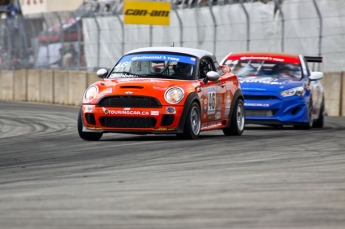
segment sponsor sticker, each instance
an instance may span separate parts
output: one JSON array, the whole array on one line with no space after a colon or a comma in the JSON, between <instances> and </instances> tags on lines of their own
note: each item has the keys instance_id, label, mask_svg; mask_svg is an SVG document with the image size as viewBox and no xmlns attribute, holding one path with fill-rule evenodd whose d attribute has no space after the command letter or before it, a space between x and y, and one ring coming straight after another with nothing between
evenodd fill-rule
<instances>
[{"instance_id":1,"label":"sponsor sticker","mask_svg":"<svg viewBox=\"0 0 345 229\"><path fill-rule=\"evenodd\" d=\"M280 62L284 62L285 60L281 58L267 57L263 56L259 57L261 56L254 57L256 56L250 56L248 57L242 57L239 59L244 60L267 60Z\"/></svg>"},{"instance_id":2,"label":"sponsor sticker","mask_svg":"<svg viewBox=\"0 0 345 229\"><path fill-rule=\"evenodd\" d=\"M222 103L222 97L219 95L217 98L217 103L220 104Z\"/></svg>"},{"instance_id":3,"label":"sponsor sticker","mask_svg":"<svg viewBox=\"0 0 345 229\"><path fill-rule=\"evenodd\" d=\"M166 110L167 113L170 114L175 114L176 113L176 109L173 107L167 107Z\"/></svg>"},{"instance_id":4,"label":"sponsor sticker","mask_svg":"<svg viewBox=\"0 0 345 229\"><path fill-rule=\"evenodd\" d=\"M202 124L202 129L209 129L217 127L222 125L221 122L222 121L217 121L215 122L211 122Z\"/></svg>"},{"instance_id":5,"label":"sponsor sticker","mask_svg":"<svg viewBox=\"0 0 345 229\"><path fill-rule=\"evenodd\" d=\"M150 115L150 112L148 111L143 111L127 110L116 110L108 109L104 107L102 107L102 109L105 115L128 115L141 116L145 116Z\"/></svg>"},{"instance_id":6,"label":"sponsor sticker","mask_svg":"<svg viewBox=\"0 0 345 229\"><path fill-rule=\"evenodd\" d=\"M159 115L159 111L151 111L151 115L154 116L155 116Z\"/></svg>"},{"instance_id":7,"label":"sponsor sticker","mask_svg":"<svg viewBox=\"0 0 345 229\"><path fill-rule=\"evenodd\" d=\"M171 128L159 127L160 128L156 128L153 130L162 131L168 131L175 130L175 128Z\"/></svg>"},{"instance_id":8,"label":"sponsor sticker","mask_svg":"<svg viewBox=\"0 0 345 229\"><path fill-rule=\"evenodd\" d=\"M216 103L216 91L214 87L210 87L209 89L208 87L208 114L213 114L215 113Z\"/></svg>"},{"instance_id":9,"label":"sponsor sticker","mask_svg":"<svg viewBox=\"0 0 345 229\"><path fill-rule=\"evenodd\" d=\"M101 94L105 94L112 93L112 88L107 88L101 92L103 93Z\"/></svg>"},{"instance_id":10,"label":"sponsor sticker","mask_svg":"<svg viewBox=\"0 0 345 229\"><path fill-rule=\"evenodd\" d=\"M244 103L245 106L258 107L268 107L271 105L264 103Z\"/></svg>"},{"instance_id":11,"label":"sponsor sticker","mask_svg":"<svg viewBox=\"0 0 345 229\"><path fill-rule=\"evenodd\" d=\"M217 112L215 116L216 121L218 118L219 120L221 116L221 112Z\"/></svg>"},{"instance_id":12,"label":"sponsor sticker","mask_svg":"<svg viewBox=\"0 0 345 229\"><path fill-rule=\"evenodd\" d=\"M224 118L228 118L230 111L230 109L225 109L224 114Z\"/></svg>"},{"instance_id":13,"label":"sponsor sticker","mask_svg":"<svg viewBox=\"0 0 345 229\"><path fill-rule=\"evenodd\" d=\"M215 118L215 116L213 115L208 115L207 118L207 120L214 120Z\"/></svg>"},{"instance_id":14,"label":"sponsor sticker","mask_svg":"<svg viewBox=\"0 0 345 229\"><path fill-rule=\"evenodd\" d=\"M194 92L195 90L195 88L188 88L186 91L190 93L190 92Z\"/></svg>"},{"instance_id":15,"label":"sponsor sticker","mask_svg":"<svg viewBox=\"0 0 345 229\"><path fill-rule=\"evenodd\" d=\"M230 108L231 106L231 100L226 100L226 103L225 108Z\"/></svg>"}]
</instances>

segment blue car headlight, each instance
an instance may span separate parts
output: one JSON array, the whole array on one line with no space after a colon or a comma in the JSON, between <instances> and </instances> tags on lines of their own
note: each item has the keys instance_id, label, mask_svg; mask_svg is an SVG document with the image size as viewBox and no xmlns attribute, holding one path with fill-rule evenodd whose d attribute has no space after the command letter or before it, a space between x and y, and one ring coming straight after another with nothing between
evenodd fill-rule
<instances>
[{"instance_id":1,"label":"blue car headlight","mask_svg":"<svg viewBox=\"0 0 345 229\"><path fill-rule=\"evenodd\" d=\"M301 96L301 97L305 95L305 88L302 86L298 86L300 87L297 87L285 90L281 92L280 91L280 95L284 97L295 96Z\"/></svg>"}]
</instances>

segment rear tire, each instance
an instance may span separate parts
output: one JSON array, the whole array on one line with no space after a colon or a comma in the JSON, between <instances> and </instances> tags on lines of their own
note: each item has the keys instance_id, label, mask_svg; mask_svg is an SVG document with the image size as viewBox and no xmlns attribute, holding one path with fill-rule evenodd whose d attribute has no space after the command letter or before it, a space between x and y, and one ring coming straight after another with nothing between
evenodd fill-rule
<instances>
[{"instance_id":1,"label":"rear tire","mask_svg":"<svg viewBox=\"0 0 345 229\"><path fill-rule=\"evenodd\" d=\"M82 115L81 108L78 115L78 121L77 125L78 133L80 137L81 138L88 141L97 141L102 137L103 133L99 133L85 132L82 131L83 127Z\"/></svg>"},{"instance_id":2,"label":"rear tire","mask_svg":"<svg viewBox=\"0 0 345 229\"><path fill-rule=\"evenodd\" d=\"M178 138L189 139L197 139L199 136L201 128L201 116L200 107L197 102L193 102L188 111L187 117L186 118L184 127L183 134L178 134L177 136Z\"/></svg>"},{"instance_id":3,"label":"rear tire","mask_svg":"<svg viewBox=\"0 0 345 229\"><path fill-rule=\"evenodd\" d=\"M323 101L321 106L319 115L318 120L317 120L313 123L313 127L316 128L323 128L324 126L324 101Z\"/></svg>"},{"instance_id":4,"label":"rear tire","mask_svg":"<svg viewBox=\"0 0 345 229\"><path fill-rule=\"evenodd\" d=\"M235 110L234 110L230 119L230 126L226 128L223 129L223 131L224 135L228 136L233 135L242 135L244 131L245 123L245 115L244 104L242 99L238 99L234 107Z\"/></svg>"}]
</instances>

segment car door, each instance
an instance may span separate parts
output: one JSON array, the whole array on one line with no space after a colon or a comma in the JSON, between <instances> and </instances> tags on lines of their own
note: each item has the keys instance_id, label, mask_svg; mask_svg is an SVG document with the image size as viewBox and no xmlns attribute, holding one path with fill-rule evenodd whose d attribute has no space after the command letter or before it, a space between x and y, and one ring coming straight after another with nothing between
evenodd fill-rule
<instances>
[{"instance_id":1,"label":"car door","mask_svg":"<svg viewBox=\"0 0 345 229\"><path fill-rule=\"evenodd\" d=\"M203 123L213 123L216 121L221 119L224 112L225 102L224 98L226 90L226 84L221 80L215 82L211 81L208 81L207 84L202 84L202 117ZM209 58L204 58L200 60L199 71L199 79L203 79L206 77L206 73L210 71L216 71L213 61Z\"/></svg>"}]
</instances>

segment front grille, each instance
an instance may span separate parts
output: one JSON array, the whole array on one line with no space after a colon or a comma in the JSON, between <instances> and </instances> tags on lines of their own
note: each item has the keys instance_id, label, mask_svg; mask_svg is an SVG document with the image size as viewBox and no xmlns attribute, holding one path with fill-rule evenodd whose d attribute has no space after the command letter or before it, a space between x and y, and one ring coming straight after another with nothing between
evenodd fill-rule
<instances>
[{"instance_id":1,"label":"front grille","mask_svg":"<svg viewBox=\"0 0 345 229\"><path fill-rule=\"evenodd\" d=\"M244 99L247 100L269 100L276 99L278 98L274 96L256 95L244 95Z\"/></svg>"},{"instance_id":2,"label":"front grille","mask_svg":"<svg viewBox=\"0 0 345 229\"><path fill-rule=\"evenodd\" d=\"M108 96L110 97L105 97L101 99L98 105L104 107L125 107L144 108L157 108L161 107L161 105L157 99L151 97L141 96Z\"/></svg>"},{"instance_id":3,"label":"front grille","mask_svg":"<svg viewBox=\"0 0 345 229\"><path fill-rule=\"evenodd\" d=\"M101 125L104 127L123 128L151 128L155 127L157 121L155 118L135 117L101 117L100 120Z\"/></svg>"},{"instance_id":4,"label":"front grille","mask_svg":"<svg viewBox=\"0 0 345 229\"><path fill-rule=\"evenodd\" d=\"M245 115L248 116L254 116L269 117L275 115L278 111L278 109L270 110L256 110L246 109L245 111Z\"/></svg>"}]
</instances>

